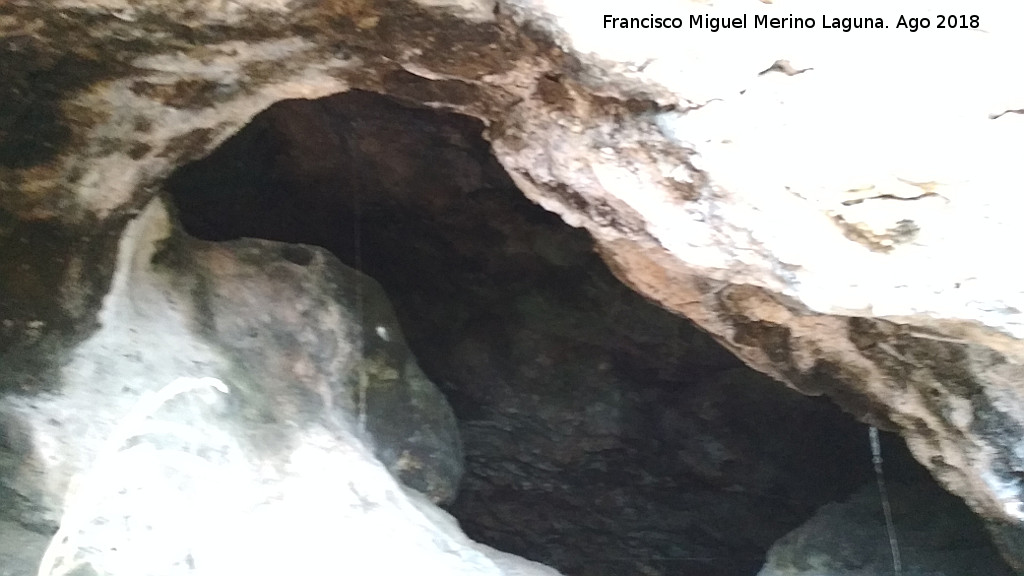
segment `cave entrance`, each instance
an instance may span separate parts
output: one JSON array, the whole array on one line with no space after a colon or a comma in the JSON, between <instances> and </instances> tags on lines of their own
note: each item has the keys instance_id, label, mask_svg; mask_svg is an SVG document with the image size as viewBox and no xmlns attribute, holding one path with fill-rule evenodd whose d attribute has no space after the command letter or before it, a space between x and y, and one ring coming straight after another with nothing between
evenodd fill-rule
<instances>
[{"instance_id":1,"label":"cave entrance","mask_svg":"<svg viewBox=\"0 0 1024 576\"><path fill-rule=\"evenodd\" d=\"M479 121L460 115L404 105L376 94L355 91L313 101L284 101L270 107L208 157L177 170L166 186L185 231L206 241L251 237L322 246L379 281L392 299L410 345L425 372L445 392L459 420L467 465L459 497L449 508L471 538L552 566L571 576L646 574L754 575L771 545L826 503L844 498L872 479L866 429L824 399L803 397L753 372L690 323L657 307L618 283L594 252L590 237L525 199L492 155ZM886 450L898 455L901 444L890 439Z\"/></svg>"}]
</instances>

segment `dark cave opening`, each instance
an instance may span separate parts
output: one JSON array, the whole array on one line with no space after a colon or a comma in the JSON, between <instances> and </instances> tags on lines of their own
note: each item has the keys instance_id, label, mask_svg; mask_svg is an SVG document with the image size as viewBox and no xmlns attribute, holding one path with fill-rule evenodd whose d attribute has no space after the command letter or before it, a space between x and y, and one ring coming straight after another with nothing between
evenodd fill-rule
<instances>
[{"instance_id":1,"label":"dark cave opening","mask_svg":"<svg viewBox=\"0 0 1024 576\"><path fill-rule=\"evenodd\" d=\"M206 158L179 169L166 183L179 220L188 234L211 241L250 237L322 246L379 281L392 299L408 341L423 370L446 393L459 421L467 465L458 499L449 507L469 536L500 549L546 563L572 576L644 574L754 575L761 567L767 548L826 503L842 499L873 479L866 429L825 399L804 397L752 371L687 320L668 313L629 290L608 272L585 232L571 228L521 195L490 151L480 121L455 114L408 106L375 94L355 91L313 101L286 101L275 104ZM885 437L889 477L917 482L927 478L897 437Z\"/></svg>"}]
</instances>

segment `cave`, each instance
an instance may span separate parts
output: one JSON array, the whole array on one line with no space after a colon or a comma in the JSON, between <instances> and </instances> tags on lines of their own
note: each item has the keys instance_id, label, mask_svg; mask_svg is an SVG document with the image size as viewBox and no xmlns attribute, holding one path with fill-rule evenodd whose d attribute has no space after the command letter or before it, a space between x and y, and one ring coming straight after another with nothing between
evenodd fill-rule
<instances>
[{"instance_id":1,"label":"cave","mask_svg":"<svg viewBox=\"0 0 1024 576\"><path fill-rule=\"evenodd\" d=\"M409 345L426 375L440 387L457 417L466 467L456 498L445 505L472 539L553 567L570 576L656 575L749 576L757 574L770 547L828 503L843 501L867 485L881 511L867 428L824 397L803 396L746 366L708 334L629 289L613 275L585 231L573 228L524 197L492 154L480 120L355 90L315 100L284 100L270 106L208 156L176 169L163 189L183 230L195 238L211 241L256 238L321 247L381 283L392 302ZM898 435L882 434L885 474L897 509L901 485L948 505L980 540L959 543L968 548L987 548L982 529L959 501L945 494L913 459ZM888 543L885 526L880 524L876 539Z\"/></svg>"},{"instance_id":2,"label":"cave","mask_svg":"<svg viewBox=\"0 0 1024 576\"><path fill-rule=\"evenodd\" d=\"M1014 256L1019 240L1018 151L1024 149L1018 65L1020 15L992 2L956 32L913 34L914 51L900 22L909 10L955 15L928 2L875 6L870 28L837 35L824 30L733 30L723 37L700 23L816 17L812 3L633 2L607 11L642 25L649 12L691 30L609 28L597 7L572 0L273 0L0 2L0 449L0 576L311 575L577 576L582 574L816 576L1005 576L1024 571L1024 291Z\"/></svg>"}]
</instances>

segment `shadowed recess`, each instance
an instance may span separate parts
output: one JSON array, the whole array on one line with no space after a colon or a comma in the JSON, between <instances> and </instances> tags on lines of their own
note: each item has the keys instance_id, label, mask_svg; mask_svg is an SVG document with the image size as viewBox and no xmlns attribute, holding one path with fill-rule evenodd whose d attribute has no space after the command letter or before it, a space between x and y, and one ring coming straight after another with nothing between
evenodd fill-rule
<instances>
[{"instance_id":1,"label":"shadowed recess","mask_svg":"<svg viewBox=\"0 0 1024 576\"><path fill-rule=\"evenodd\" d=\"M283 101L272 106L208 157L177 170L166 186L185 231L203 239L224 240L247 236L322 246L380 281L394 303L410 345L427 375L442 388L459 418L467 468L459 496L450 509L471 538L550 565L572 576L647 574L754 575L772 544L828 502L845 498L872 479L866 429L824 399L802 396L747 368L691 323L659 308L617 282L594 251L590 237L528 201L513 185L482 136L483 124L469 117L405 105L375 94L355 91L313 101ZM896 438L884 439L891 482L929 482ZM299 263L309 255L297 248L284 256Z\"/></svg>"}]
</instances>

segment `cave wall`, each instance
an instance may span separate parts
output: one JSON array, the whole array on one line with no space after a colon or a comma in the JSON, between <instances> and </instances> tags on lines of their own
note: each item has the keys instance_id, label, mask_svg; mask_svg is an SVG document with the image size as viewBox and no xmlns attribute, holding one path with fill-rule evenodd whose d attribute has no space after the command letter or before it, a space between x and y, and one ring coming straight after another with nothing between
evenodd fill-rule
<instances>
[{"instance_id":1,"label":"cave wall","mask_svg":"<svg viewBox=\"0 0 1024 576\"><path fill-rule=\"evenodd\" d=\"M277 2L266 0L120 3L108 0L67 0L55 3L9 2L0 6L0 91L0 225L3 259L0 341L4 389L38 390L53 384L39 358L63 358L90 333L114 269L114 244L127 222L149 202L172 169L209 152L260 110L284 98L313 98L358 87L483 119L497 158L526 196L594 236L606 261L626 284L704 327L749 364L806 393L830 395L859 418L902 433L917 458L945 485L991 523L1009 556L1017 556L1021 510L1021 308L1018 272L998 248L1015 245L1017 195L1007 193L1020 144L1021 89L1014 73L1021 37L1013 28L1019 8L988 1L973 5L979 27L917 34L896 30L753 34L740 43L727 35L622 32L609 37L587 12L568 0L479 2ZM817 4L795 1L728 5L679 3L678 14L809 13ZM893 24L899 15L881 3L835 2L834 10L876 14ZM929 14L962 12L956 2L907 4ZM657 4L630 6L645 15Z\"/></svg>"},{"instance_id":2,"label":"cave wall","mask_svg":"<svg viewBox=\"0 0 1024 576\"><path fill-rule=\"evenodd\" d=\"M667 35L624 32L615 47L567 3L545 4L546 20L530 13L539 5L525 2L521 18L549 30L563 48L583 62L579 91L564 90L565 100L545 105L548 115L525 112L491 129L496 152L526 195L594 234L608 263L627 284L699 323L749 364L807 393L828 393L861 419L902 433L916 455L939 479L1002 529L1019 524L1019 338L1018 274L989 255L991 246L1012 243L1014 223L993 218L991 208L1015 211L1016 201L998 190L1013 179L1006 154L1020 148L1020 86L1007 78L1019 38L1004 27L1003 12L992 3L978 6L982 25L955 40L930 34L911 41L922 51L902 49L909 40L893 31L898 18L879 3L856 4L856 12L875 10L891 27L869 32L872 52L826 31L781 35L751 33L749 49L738 49L726 35L689 34L672 44L673 57L651 56L667 49ZM987 66L966 65L968 78L945 74L947 62L980 62ZM590 150L568 162L558 160L560 150ZM789 2L763 11L809 9L805 3ZM697 13L729 15L729 7L693 9ZM961 153L954 142L974 141L970 152ZM854 10L854 4L835 3L835 10Z\"/></svg>"},{"instance_id":3,"label":"cave wall","mask_svg":"<svg viewBox=\"0 0 1024 576\"><path fill-rule=\"evenodd\" d=\"M454 498L463 470L462 450L450 405L417 367L381 287L321 248L249 239L214 244L189 237L177 229L161 200L154 200L125 230L117 249L115 273L98 318L100 327L74 349L68 362L50 359L52 372L59 375L46 390L23 390L0 397L0 561L5 574L217 574L327 573L331 572L522 575L551 576L557 571L470 540L438 505Z\"/></svg>"},{"instance_id":4,"label":"cave wall","mask_svg":"<svg viewBox=\"0 0 1024 576\"><path fill-rule=\"evenodd\" d=\"M606 576L629 573L753 574L763 564L766 548L823 504L845 498L870 478L865 428L822 398L810 399L780 387L747 367L697 327L629 290L612 276L586 235L523 197L494 158L478 121L459 115L409 105L372 93L353 91L312 101L295 100L276 103L206 158L180 168L168 180L165 188L186 233L211 240L257 237L323 246L377 278L395 303L411 347L430 378L441 385L454 408L466 457L466 473L451 511L471 537L575 575ZM905 448L887 443L892 479L906 476Z\"/></svg>"}]
</instances>

